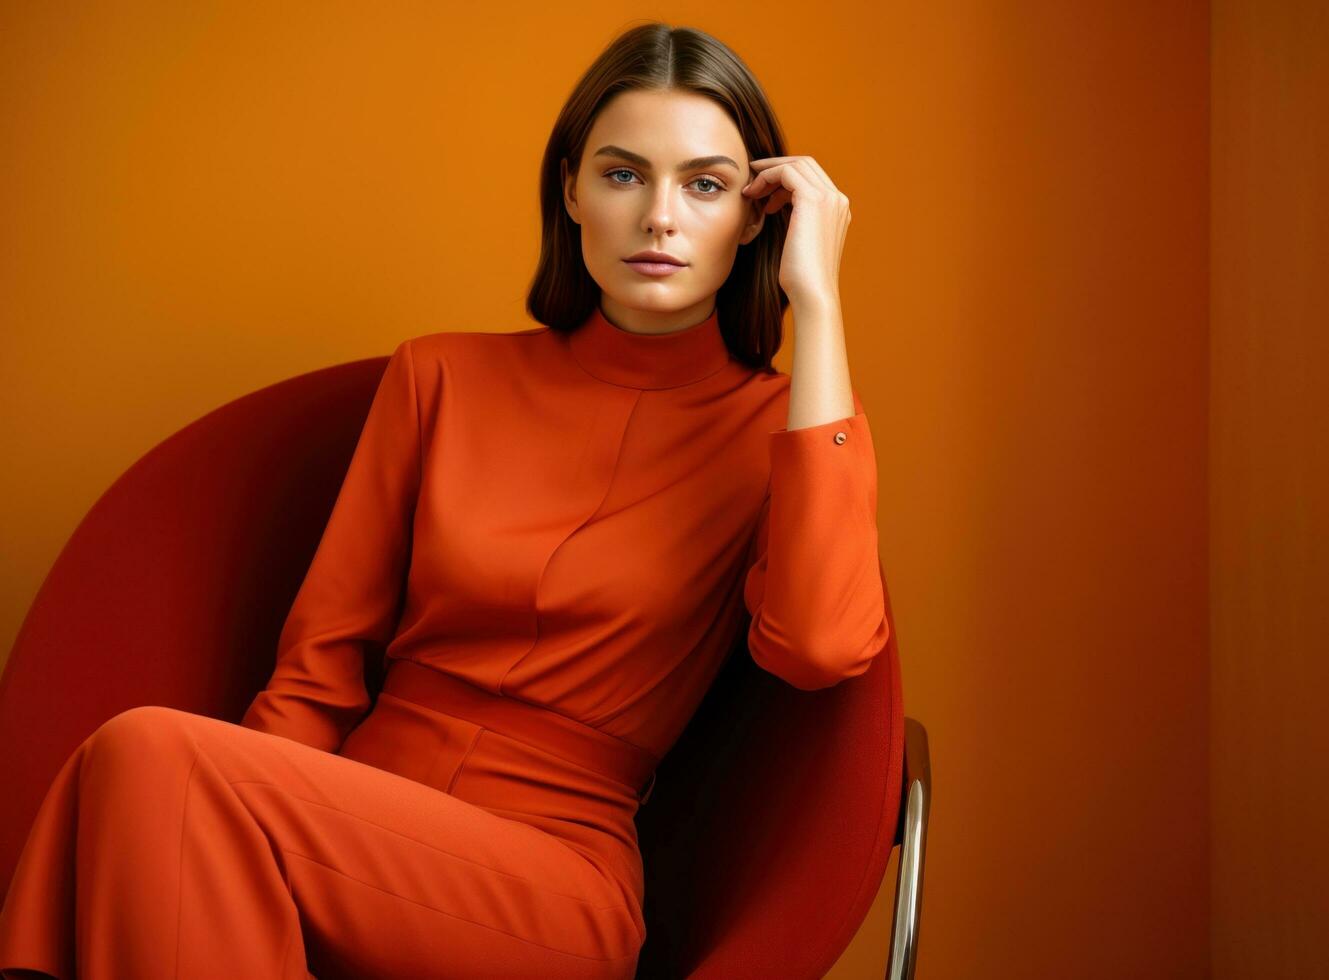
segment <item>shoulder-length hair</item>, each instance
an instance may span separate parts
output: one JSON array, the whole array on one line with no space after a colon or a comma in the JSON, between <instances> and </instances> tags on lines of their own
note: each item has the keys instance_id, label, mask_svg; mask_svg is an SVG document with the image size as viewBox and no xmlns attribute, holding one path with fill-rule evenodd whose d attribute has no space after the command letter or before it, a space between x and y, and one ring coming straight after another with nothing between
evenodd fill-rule
<instances>
[{"instance_id":1,"label":"shoulder-length hair","mask_svg":"<svg viewBox=\"0 0 1329 980\"><path fill-rule=\"evenodd\" d=\"M566 158L570 175L579 170L587 136L598 113L611 98L626 90L683 90L707 96L723 108L736 124L751 159L786 155L782 130L758 82L740 58L719 40L699 30L651 22L628 30L612 41L578 81L555 122L541 164L540 200L543 226L540 258L525 303L532 318L556 330L571 331L583 322L599 303L600 288L591 276L582 257L580 228L566 212L560 164ZM787 208L766 216L758 237L738 249L732 271L718 292L716 303L721 331L733 358L752 367L768 369L782 342L782 318L789 301L778 281L780 257L789 222Z\"/></svg>"}]
</instances>

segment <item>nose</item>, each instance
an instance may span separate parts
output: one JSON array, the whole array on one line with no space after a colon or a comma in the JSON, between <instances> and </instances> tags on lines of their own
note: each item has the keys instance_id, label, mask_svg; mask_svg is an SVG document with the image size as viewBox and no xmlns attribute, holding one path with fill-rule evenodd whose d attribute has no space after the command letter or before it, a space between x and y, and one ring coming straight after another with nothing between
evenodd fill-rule
<instances>
[{"instance_id":1,"label":"nose","mask_svg":"<svg viewBox=\"0 0 1329 980\"><path fill-rule=\"evenodd\" d=\"M649 205L643 217L643 231L649 234L671 234L675 231L673 195L671 184L667 181L662 181L649 199Z\"/></svg>"}]
</instances>

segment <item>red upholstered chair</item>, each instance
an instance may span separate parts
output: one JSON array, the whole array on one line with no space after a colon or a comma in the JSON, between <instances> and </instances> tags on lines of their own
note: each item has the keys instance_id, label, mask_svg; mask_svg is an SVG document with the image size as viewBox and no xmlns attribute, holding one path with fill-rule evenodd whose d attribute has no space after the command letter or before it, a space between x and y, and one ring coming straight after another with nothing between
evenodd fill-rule
<instances>
[{"instance_id":1,"label":"red upholstered chair","mask_svg":"<svg viewBox=\"0 0 1329 980\"><path fill-rule=\"evenodd\" d=\"M215 410L164 441L129 468L95 503L55 561L21 627L0 684L0 889L7 889L33 817L57 769L80 742L109 717L135 706L157 703L237 722L271 673L277 637L321 535L387 360L384 356L319 370L261 389ZM893 845L902 843L889 977L913 976L930 783L925 733L902 712L895 636L868 673L822 692L801 692L755 667L742 645L733 652L685 734L663 763L638 821L647 873L647 937L639 977L821 977L844 951L877 895ZM376 693L383 677L381 658L366 667L370 690Z\"/></svg>"}]
</instances>

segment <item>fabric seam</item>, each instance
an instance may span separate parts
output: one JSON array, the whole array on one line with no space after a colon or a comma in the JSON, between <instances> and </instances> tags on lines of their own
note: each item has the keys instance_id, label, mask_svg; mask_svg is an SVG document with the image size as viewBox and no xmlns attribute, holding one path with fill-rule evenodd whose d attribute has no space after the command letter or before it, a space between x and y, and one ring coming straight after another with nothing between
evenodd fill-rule
<instances>
[{"instance_id":1,"label":"fabric seam","mask_svg":"<svg viewBox=\"0 0 1329 980\"><path fill-rule=\"evenodd\" d=\"M504 935L518 941L565 955L577 958L603 962L623 960L639 955L639 952L610 957L600 957L558 949L499 928L419 901L396 893L356 877L303 853L283 848L283 852L306 860L365 887L390 895L397 899ZM615 906L625 910L626 906Z\"/></svg>"},{"instance_id":2,"label":"fabric seam","mask_svg":"<svg viewBox=\"0 0 1329 980\"><path fill-rule=\"evenodd\" d=\"M603 907L586 898L549 889L523 876L499 869L429 843L336 806L296 795L277 783L256 779L233 781L230 786L257 785L273 789L291 798L311 805L329 809L447 856L495 874L506 876L525 883L534 889L550 895L587 905L592 911L611 911L625 907L621 905ZM470 806L477 806L454 796L450 798ZM550 838L557 843L563 843L551 833ZM515 820L511 822L527 826L531 826ZM500 820L510 819L489 814ZM533 827L537 832L547 833Z\"/></svg>"}]
</instances>

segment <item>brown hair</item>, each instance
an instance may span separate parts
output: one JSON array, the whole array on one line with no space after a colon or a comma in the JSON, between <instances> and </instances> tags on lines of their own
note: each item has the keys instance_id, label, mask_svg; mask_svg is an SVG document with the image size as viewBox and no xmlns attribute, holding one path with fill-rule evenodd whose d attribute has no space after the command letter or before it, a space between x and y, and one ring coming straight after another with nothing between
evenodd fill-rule
<instances>
[{"instance_id":1,"label":"brown hair","mask_svg":"<svg viewBox=\"0 0 1329 980\"><path fill-rule=\"evenodd\" d=\"M554 329L569 331L581 324L599 304L600 288L586 268L581 252L580 229L564 207L561 162L566 157L570 174L579 169L586 138L599 111L614 96L626 90L683 90L707 96L721 106L735 122L751 159L785 155L784 138L777 119L755 77L731 49L703 31L655 22L629 29L610 43L578 81L554 124L541 164L540 197L543 227L541 253L525 304L533 319ZM778 281L780 257L789 221L787 208L767 216L758 237L738 249L732 271L717 293L716 304L724 340L735 359L756 368L768 368L782 341L782 318L789 301Z\"/></svg>"}]
</instances>

